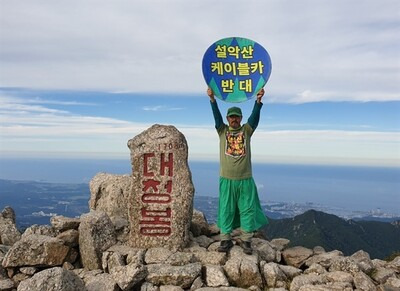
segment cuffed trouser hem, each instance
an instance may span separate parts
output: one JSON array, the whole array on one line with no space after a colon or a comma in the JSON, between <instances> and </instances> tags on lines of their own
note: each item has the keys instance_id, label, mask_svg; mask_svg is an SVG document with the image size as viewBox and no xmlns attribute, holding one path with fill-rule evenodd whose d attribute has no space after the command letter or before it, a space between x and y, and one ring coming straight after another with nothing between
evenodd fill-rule
<instances>
[{"instance_id":1,"label":"cuffed trouser hem","mask_svg":"<svg viewBox=\"0 0 400 291\"><path fill-rule=\"evenodd\" d=\"M255 232L247 232L243 230L241 230L240 240L241 239L243 241L251 241L252 237L253 239L254 233Z\"/></svg>"},{"instance_id":2,"label":"cuffed trouser hem","mask_svg":"<svg viewBox=\"0 0 400 291\"><path fill-rule=\"evenodd\" d=\"M220 239L221 241L226 240L231 240L231 234L225 234L221 233L220 235Z\"/></svg>"}]
</instances>

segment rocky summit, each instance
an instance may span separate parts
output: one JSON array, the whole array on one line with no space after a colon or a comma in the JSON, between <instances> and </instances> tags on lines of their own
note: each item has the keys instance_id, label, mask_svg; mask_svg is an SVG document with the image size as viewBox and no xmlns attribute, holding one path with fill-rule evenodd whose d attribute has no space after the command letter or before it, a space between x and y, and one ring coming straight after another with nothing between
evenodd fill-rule
<instances>
[{"instance_id":1,"label":"rocky summit","mask_svg":"<svg viewBox=\"0 0 400 291\"><path fill-rule=\"evenodd\" d=\"M389 261L371 259L367 252L360 250L349 256L344 256L340 250L326 251L320 246L309 248L302 246L289 247L290 240L283 238L268 241L260 232L252 240L252 255L244 254L237 232L233 234L234 246L226 253L217 251L220 244L219 230L215 224L210 225L203 213L192 208L193 185L186 165L187 147L183 137L171 127L156 126L144 134L154 133L158 138L149 146L136 138L129 143L132 153L134 170L131 175L116 175L101 173L95 176L90 183L91 196L89 202L90 212L83 214L78 218L55 216L51 218L50 225L32 225L22 233L17 229L14 210L7 206L0 214L0 291L118 291L136 290L145 291L214 290L262 290L289 291L356 290L360 291L377 290L381 291L400 290L400 255ZM176 137L170 141L164 137L174 135L162 134L162 130L173 131Z\"/></svg>"},{"instance_id":2,"label":"rocky summit","mask_svg":"<svg viewBox=\"0 0 400 291\"><path fill-rule=\"evenodd\" d=\"M121 235L121 222L110 218L106 212L94 210L78 219L56 216L51 219L51 225L33 225L21 235L16 234L8 219L0 219L1 237L16 237L20 239L0 241L0 290L37 291L51 290L64 291L86 290L90 291L149 290L285 290L307 291L332 290L400 290L400 255L389 262L377 259L371 260L368 253L361 250L350 256L345 256L338 250L327 252L321 247L310 249L300 246L288 248L289 240L282 238L269 241L259 237L253 238L252 245L254 251L252 255L246 255L241 248L239 239L234 235L235 246L227 253L217 252L219 241L218 228L214 225L209 225L201 212L194 210L191 226L190 239L187 246L179 250L172 250L163 247L141 248L134 248L125 243L127 236ZM7 208L6 213L12 213L12 208Z\"/></svg>"}]
</instances>

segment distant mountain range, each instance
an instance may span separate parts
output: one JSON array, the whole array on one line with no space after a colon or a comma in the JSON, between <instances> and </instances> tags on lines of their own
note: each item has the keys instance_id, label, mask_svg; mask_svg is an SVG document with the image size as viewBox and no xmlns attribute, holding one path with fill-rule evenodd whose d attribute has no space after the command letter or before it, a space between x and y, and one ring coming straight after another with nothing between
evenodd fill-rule
<instances>
[{"instance_id":1,"label":"distant mountain range","mask_svg":"<svg viewBox=\"0 0 400 291\"><path fill-rule=\"evenodd\" d=\"M290 245L295 246L297 245L312 248L316 246L320 246L324 247L326 251L341 250L347 257L359 250L363 250L369 253L372 258L378 258L382 259L396 252L400 252L400 221L390 223L386 222L372 221L363 221L345 220L334 215L314 210L309 210L302 214L292 218L282 219L270 219L270 223L264 230L268 239L283 237L291 241Z\"/></svg>"}]
</instances>

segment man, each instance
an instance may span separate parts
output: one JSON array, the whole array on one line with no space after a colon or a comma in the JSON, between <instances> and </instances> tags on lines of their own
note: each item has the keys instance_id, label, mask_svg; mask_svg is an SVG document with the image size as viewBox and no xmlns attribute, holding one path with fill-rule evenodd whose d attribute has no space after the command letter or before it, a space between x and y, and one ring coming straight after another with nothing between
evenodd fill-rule
<instances>
[{"instance_id":1,"label":"man","mask_svg":"<svg viewBox=\"0 0 400 291\"><path fill-rule=\"evenodd\" d=\"M241 108L235 107L228 108L227 115L228 125L224 123L212 90L208 87L207 94L209 96L216 127L220 141L220 172L219 195L219 203L217 224L221 232L221 243L218 249L221 252L227 252L233 245L231 238L231 232L240 226L241 232L241 246L246 254L252 254L251 239L255 231L269 222L262 211L256 186L252 176L250 139L258 124L262 105L261 101L264 94L264 88L259 92L251 115L245 125L241 126L242 116Z\"/></svg>"}]
</instances>

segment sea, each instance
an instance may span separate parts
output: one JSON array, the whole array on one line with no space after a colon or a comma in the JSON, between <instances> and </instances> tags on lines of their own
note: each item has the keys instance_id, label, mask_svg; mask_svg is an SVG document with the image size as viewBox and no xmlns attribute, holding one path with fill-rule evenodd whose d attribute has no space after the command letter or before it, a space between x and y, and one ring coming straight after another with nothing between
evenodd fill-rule
<instances>
[{"instance_id":1,"label":"sea","mask_svg":"<svg viewBox=\"0 0 400 291\"><path fill-rule=\"evenodd\" d=\"M253 163L253 175L258 189L260 200L267 202L305 203L318 204L328 207L345 209L351 211L377 211L400 216L400 167L345 166L289 164L265 164ZM57 183L88 183L97 173L102 172L114 174L131 174L130 159L61 159L39 158L10 158L0 157L0 179L16 180L39 181ZM211 162L189 161L193 181L195 188L195 195L217 197L219 180L219 162Z\"/></svg>"}]
</instances>

